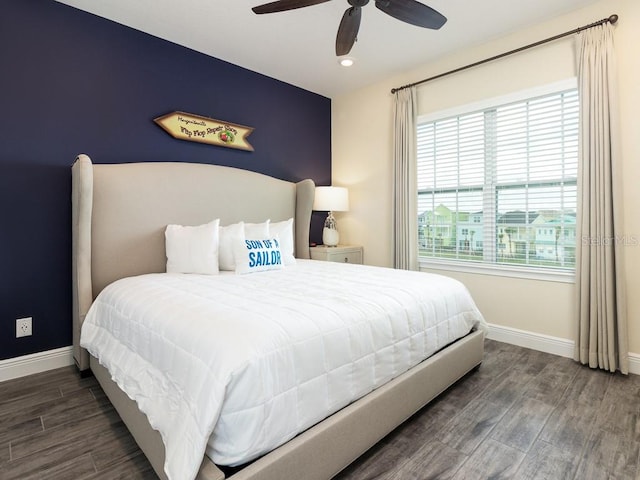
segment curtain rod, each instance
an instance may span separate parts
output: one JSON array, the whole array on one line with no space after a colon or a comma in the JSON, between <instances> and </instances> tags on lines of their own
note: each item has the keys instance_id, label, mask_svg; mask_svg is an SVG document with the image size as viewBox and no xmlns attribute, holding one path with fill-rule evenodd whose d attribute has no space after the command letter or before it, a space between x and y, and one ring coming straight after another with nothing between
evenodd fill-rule
<instances>
[{"instance_id":1,"label":"curtain rod","mask_svg":"<svg viewBox=\"0 0 640 480\"><path fill-rule=\"evenodd\" d=\"M519 48L461 67L409 84L399 87L391 89L391 93L394 94L401 90L415 86L455 73L495 60L550 42L582 31L588 29L607 23L615 24L618 20L618 15L612 13L612 15L599 21L553 36Z\"/></svg>"}]
</instances>

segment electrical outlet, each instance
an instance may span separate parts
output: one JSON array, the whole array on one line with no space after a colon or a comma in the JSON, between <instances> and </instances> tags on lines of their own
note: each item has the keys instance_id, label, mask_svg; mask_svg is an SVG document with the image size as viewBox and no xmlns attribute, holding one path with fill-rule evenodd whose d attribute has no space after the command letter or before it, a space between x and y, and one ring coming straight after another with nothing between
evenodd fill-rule
<instances>
[{"instance_id":1,"label":"electrical outlet","mask_svg":"<svg viewBox=\"0 0 640 480\"><path fill-rule=\"evenodd\" d=\"M32 317L27 317L25 318L20 318L16 320L16 338L30 336L32 335Z\"/></svg>"}]
</instances>

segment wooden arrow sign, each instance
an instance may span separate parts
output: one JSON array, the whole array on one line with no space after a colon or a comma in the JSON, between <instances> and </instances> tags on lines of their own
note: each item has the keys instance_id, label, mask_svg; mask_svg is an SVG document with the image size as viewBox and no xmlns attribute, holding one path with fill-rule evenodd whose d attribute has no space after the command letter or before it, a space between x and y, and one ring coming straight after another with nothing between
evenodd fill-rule
<instances>
[{"instance_id":1,"label":"wooden arrow sign","mask_svg":"<svg viewBox=\"0 0 640 480\"><path fill-rule=\"evenodd\" d=\"M249 143L246 138L253 132L253 128L188 113L176 111L154 119L157 124L173 137L179 139L251 151L255 150Z\"/></svg>"}]
</instances>

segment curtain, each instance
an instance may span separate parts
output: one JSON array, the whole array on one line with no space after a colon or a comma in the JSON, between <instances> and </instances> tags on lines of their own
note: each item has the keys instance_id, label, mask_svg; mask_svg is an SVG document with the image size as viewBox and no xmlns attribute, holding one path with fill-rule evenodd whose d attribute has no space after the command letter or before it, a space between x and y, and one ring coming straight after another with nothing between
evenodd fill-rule
<instances>
[{"instance_id":1,"label":"curtain","mask_svg":"<svg viewBox=\"0 0 640 480\"><path fill-rule=\"evenodd\" d=\"M578 238L576 253L577 329L574 358L584 364L613 372L619 370L624 374L628 373L628 347L623 255L624 239L621 227L622 214L620 165L621 159L618 135L618 112L612 28L609 23L583 31L577 38L578 84L580 99L579 187L577 228Z\"/></svg>"},{"instance_id":2,"label":"curtain","mask_svg":"<svg viewBox=\"0 0 640 480\"><path fill-rule=\"evenodd\" d=\"M417 103L415 86L400 90L395 93L394 102L393 180L394 188L393 209L394 227L393 231L394 267L399 269L412 270L418 270L417 233L417 169L416 146L416 121Z\"/></svg>"}]
</instances>

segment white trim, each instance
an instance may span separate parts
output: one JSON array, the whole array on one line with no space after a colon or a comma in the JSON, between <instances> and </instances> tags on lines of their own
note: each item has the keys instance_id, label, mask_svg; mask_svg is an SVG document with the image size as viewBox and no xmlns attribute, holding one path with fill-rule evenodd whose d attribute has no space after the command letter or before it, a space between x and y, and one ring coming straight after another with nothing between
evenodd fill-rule
<instances>
[{"instance_id":1,"label":"white trim","mask_svg":"<svg viewBox=\"0 0 640 480\"><path fill-rule=\"evenodd\" d=\"M72 346L70 346L8 359L0 361L0 382L29 375L67 366L74 364Z\"/></svg>"},{"instance_id":2,"label":"white trim","mask_svg":"<svg viewBox=\"0 0 640 480\"><path fill-rule=\"evenodd\" d=\"M438 111L421 114L418 115L416 124L428 123L434 121L458 116L509 104L556 93L567 90L576 89L578 85L577 81L577 77L571 77L562 80L502 95L468 104L460 105Z\"/></svg>"},{"instance_id":3,"label":"white trim","mask_svg":"<svg viewBox=\"0 0 640 480\"><path fill-rule=\"evenodd\" d=\"M574 342L570 340L517 329L493 324L489 324L489 333L487 338L498 341L557 355L562 357L573 358Z\"/></svg>"},{"instance_id":4,"label":"white trim","mask_svg":"<svg viewBox=\"0 0 640 480\"><path fill-rule=\"evenodd\" d=\"M571 270L566 270L528 266L527 267L501 264L490 264L479 262L468 262L420 257L419 262L420 271L431 270L437 270L476 274L508 277L515 278L563 283L575 283L575 271Z\"/></svg>"},{"instance_id":5,"label":"white trim","mask_svg":"<svg viewBox=\"0 0 640 480\"><path fill-rule=\"evenodd\" d=\"M640 354L633 353L629 353L629 372L633 374L640 374Z\"/></svg>"},{"instance_id":6,"label":"white trim","mask_svg":"<svg viewBox=\"0 0 640 480\"><path fill-rule=\"evenodd\" d=\"M498 341L552 354L568 358L573 358L574 341L557 337L517 329L493 324L489 324L489 333L486 338ZM633 353L629 353L629 373L636 374L640 374L640 354Z\"/></svg>"}]
</instances>

